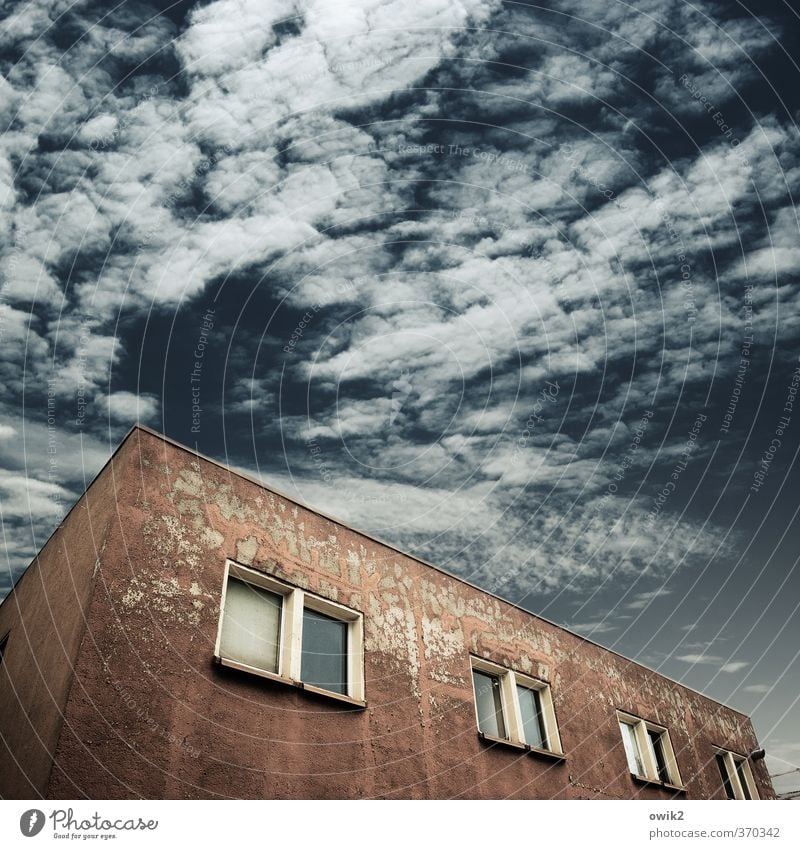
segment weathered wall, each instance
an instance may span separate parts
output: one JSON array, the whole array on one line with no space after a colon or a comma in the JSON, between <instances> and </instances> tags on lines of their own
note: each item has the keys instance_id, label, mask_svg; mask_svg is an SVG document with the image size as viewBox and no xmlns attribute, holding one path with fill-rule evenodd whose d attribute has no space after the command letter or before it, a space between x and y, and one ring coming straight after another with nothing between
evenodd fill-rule
<instances>
[{"instance_id":1,"label":"weathered wall","mask_svg":"<svg viewBox=\"0 0 800 849\"><path fill-rule=\"evenodd\" d=\"M130 462L125 478L115 482L120 518L111 525L89 614L90 638L82 642L58 751L48 793L54 797L255 797L570 798L615 797L668 798L664 789L634 784L627 769L615 715L616 707L668 726L689 798L722 796L712 744L748 753L757 744L748 718L441 572L345 528L146 431L136 430L120 451ZM279 684L212 664L224 563L226 556L364 612L367 710L358 710ZM469 652L550 681L567 761L562 764L482 743L477 736L470 678ZM773 795L762 761L752 766L762 797Z\"/></svg>"},{"instance_id":2,"label":"weathered wall","mask_svg":"<svg viewBox=\"0 0 800 849\"><path fill-rule=\"evenodd\" d=\"M62 715L72 681L72 670L85 629L85 615L91 596L96 564L103 554L107 531L115 511L113 466L119 474L120 458L116 456L101 475L73 508L64 523L51 537L0 607L0 638L9 633L9 641L0 671L0 798L35 798L44 794L51 769L52 758L62 725Z\"/></svg>"}]
</instances>

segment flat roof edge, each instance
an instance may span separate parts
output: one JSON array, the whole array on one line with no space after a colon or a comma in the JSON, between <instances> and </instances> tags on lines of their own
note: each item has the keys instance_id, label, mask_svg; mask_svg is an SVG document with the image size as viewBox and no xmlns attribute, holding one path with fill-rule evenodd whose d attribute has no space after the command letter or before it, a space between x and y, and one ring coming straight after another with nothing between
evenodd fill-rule
<instances>
[{"instance_id":1,"label":"flat roof edge","mask_svg":"<svg viewBox=\"0 0 800 849\"><path fill-rule=\"evenodd\" d=\"M133 425L108 462L136 429L140 430L158 439L258 486L265 490L286 500L364 538L404 556L528 615L636 666L675 684L708 700L720 705L752 722L750 715L737 708L731 706L617 651L593 640L545 617L533 612L442 567L429 562L417 555L404 551L392 543L350 525L340 519L314 507L264 482L255 476L208 456L141 423ZM106 468L107 463L98 475Z\"/></svg>"},{"instance_id":2,"label":"flat roof edge","mask_svg":"<svg viewBox=\"0 0 800 849\"><path fill-rule=\"evenodd\" d=\"M13 596L19 583L37 561L40 554L55 536L97 480L110 465L132 434L138 429L144 430L153 435L168 439L164 436L153 430L138 423L134 423L119 442L104 463L78 497L72 504L53 530L38 549L31 560L15 580L5 597L0 602L0 609Z\"/></svg>"}]
</instances>

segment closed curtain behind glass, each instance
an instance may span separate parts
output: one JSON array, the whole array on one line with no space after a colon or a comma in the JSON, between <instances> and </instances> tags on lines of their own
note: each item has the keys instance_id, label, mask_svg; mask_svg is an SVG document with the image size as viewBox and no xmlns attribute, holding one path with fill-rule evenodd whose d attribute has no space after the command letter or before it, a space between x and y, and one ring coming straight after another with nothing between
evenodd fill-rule
<instances>
[{"instance_id":1,"label":"closed curtain behind glass","mask_svg":"<svg viewBox=\"0 0 800 849\"><path fill-rule=\"evenodd\" d=\"M221 639L220 652L223 657L272 673L278 673L278 651L282 600L281 596L233 577L229 577L227 585Z\"/></svg>"}]
</instances>

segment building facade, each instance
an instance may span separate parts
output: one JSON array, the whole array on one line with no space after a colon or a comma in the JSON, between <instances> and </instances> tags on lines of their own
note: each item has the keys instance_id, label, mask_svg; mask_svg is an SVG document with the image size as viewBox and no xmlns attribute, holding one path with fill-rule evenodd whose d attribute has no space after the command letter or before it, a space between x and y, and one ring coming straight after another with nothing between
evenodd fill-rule
<instances>
[{"instance_id":1,"label":"building facade","mask_svg":"<svg viewBox=\"0 0 800 849\"><path fill-rule=\"evenodd\" d=\"M361 534L146 428L135 427L64 520L0 607L0 796L7 798L630 798L774 798L774 793L748 717L373 538Z\"/></svg>"}]
</instances>

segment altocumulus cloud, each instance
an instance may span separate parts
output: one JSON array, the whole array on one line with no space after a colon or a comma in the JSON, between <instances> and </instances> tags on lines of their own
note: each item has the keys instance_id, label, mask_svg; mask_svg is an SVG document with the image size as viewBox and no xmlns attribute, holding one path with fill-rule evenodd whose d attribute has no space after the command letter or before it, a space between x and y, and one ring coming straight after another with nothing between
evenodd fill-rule
<instances>
[{"instance_id":1,"label":"altocumulus cloud","mask_svg":"<svg viewBox=\"0 0 800 849\"><path fill-rule=\"evenodd\" d=\"M793 199L800 177L792 69L781 44L796 44L797 20L782 4L767 4L760 17L711 3L561 1L536 6L480 0L318 2L222 0L205 4L10 3L1 36L0 243L0 489L10 584L134 419L148 422L337 515L540 612L590 631L632 654L649 647L668 671L727 698L716 672L740 682L755 663L779 676L789 662L776 632L754 643L748 635L787 621L784 556L771 548L786 526L769 529L769 502L747 493L759 469L775 495L790 470L797 436L787 429L778 459L763 461L791 392L800 312L798 231ZM680 639L701 619L713 652L689 653ZM215 315L200 368L193 355L207 310ZM202 399L201 419L191 419L189 373L195 371Z\"/></svg>"}]
</instances>

